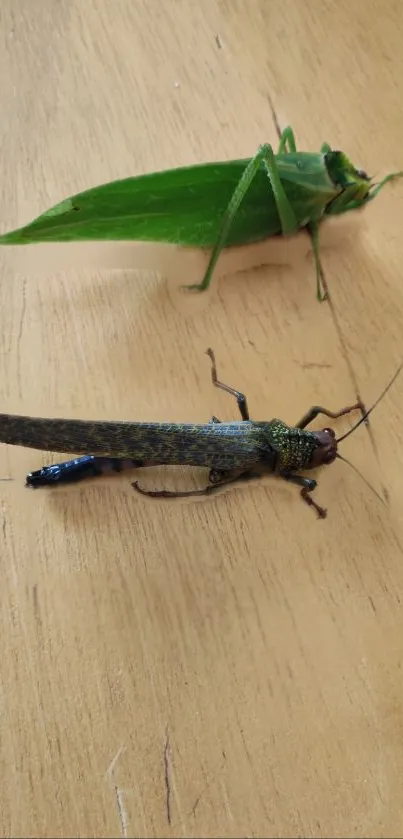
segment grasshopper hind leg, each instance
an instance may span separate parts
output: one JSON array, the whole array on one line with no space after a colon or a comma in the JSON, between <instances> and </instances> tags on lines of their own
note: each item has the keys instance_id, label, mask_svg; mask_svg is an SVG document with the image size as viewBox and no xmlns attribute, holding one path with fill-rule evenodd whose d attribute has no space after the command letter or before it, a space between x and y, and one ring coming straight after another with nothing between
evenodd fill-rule
<instances>
[{"instance_id":1,"label":"grasshopper hind leg","mask_svg":"<svg viewBox=\"0 0 403 839\"><path fill-rule=\"evenodd\" d=\"M141 487L138 481L132 482L132 487L141 494L154 498L181 498L197 496L208 496L225 486L240 480L248 481L260 477L260 475L250 470L244 472L229 470L223 470L211 469L209 473L209 484L205 487L199 490L180 491L158 490L148 490Z\"/></svg>"}]
</instances>

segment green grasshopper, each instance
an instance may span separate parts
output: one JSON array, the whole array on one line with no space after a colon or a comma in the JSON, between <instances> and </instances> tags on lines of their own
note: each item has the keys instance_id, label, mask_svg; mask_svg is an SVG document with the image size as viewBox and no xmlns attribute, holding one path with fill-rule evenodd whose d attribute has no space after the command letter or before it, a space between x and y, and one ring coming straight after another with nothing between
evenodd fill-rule
<instances>
[{"instance_id":1,"label":"green grasshopper","mask_svg":"<svg viewBox=\"0 0 403 839\"><path fill-rule=\"evenodd\" d=\"M388 174L377 184L363 171L356 168L342 151L333 151L327 143L323 144L320 153L297 152L293 130L288 126L281 134L277 155L270 144L263 144L253 158L183 167L110 182L77 194L52 207L27 225L0 236L0 244L18 245L42 242L68 242L80 240L126 240L174 243L178 245L213 249L203 279L199 284L187 285L186 289L203 291L209 287L218 258L224 248L259 242L276 235L287 236L305 228L311 238L315 262L317 297L321 302L327 296L319 252L319 225L325 218L361 208L375 198L387 182L403 176L403 171Z\"/></svg>"}]
</instances>

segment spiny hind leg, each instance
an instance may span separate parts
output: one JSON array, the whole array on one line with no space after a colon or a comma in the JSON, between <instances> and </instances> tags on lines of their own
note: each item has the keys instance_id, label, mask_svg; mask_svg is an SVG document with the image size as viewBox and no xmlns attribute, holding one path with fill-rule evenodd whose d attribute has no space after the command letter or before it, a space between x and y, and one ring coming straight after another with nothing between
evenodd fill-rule
<instances>
[{"instance_id":1,"label":"spiny hind leg","mask_svg":"<svg viewBox=\"0 0 403 839\"><path fill-rule=\"evenodd\" d=\"M200 490L182 491L156 490L148 490L140 486L139 481L132 482L132 487L139 493L156 499L159 498L181 498L194 496L207 495L216 488L210 485L205 488Z\"/></svg>"},{"instance_id":2,"label":"spiny hind leg","mask_svg":"<svg viewBox=\"0 0 403 839\"><path fill-rule=\"evenodd\" d=\"M264 144L259 149L255 157L250 160L236 186L223 216L219 232L205 274L201 283L184 286L185 289L202 291L207 290L211 282L213 272L220 254L225 245L229 231L241 204L262 164L264 165L272 190L274 201L279 215L282 235L286 235L296 232L299 226L292 206L285 192L278 169L274 153L270 144Z\"/></svg>"},{"instance_id":3,"label":"spiny hind leg","mask_svg":"<svg viewBox=\"0 0 403 839\"><path fill-rule=\"evenodd\" d=\"M213 385L233 395L236 399L241 415L243 421L249 421L250 419L246 396L242 393L223 383L218 380L215 357L214 351L210 348L205 352L210 357L212 365L211 372ZM218 420L213 417L214 422Z\"/></svg>"},{"instance_id":4,"label":"spiny hind leg","mask_svg":"<svg viewBox=\"0 0 403 839\"><path fill-rule=\"evenodd\" d=\"M147 490L141 487L138 481L132 482L132 487L141 494L156 498L180 498L196 496L208 495L218 488L218 485L223 486L236 480L239 476L239 472L236 473L231 470L226 470L210 469L208 478L209 484L205 487L199 490L180 491L158 490ZM220 422L214 416L210 422Z\"/></svg>"},{"instance_id":5,"label":"spiny hind leg","mask_svg":"<svg viewBox=\"0 0 403 839\"><path fill-rule=\"evenodd\" d=\"M211 469L209 473L209 484L205 487L199 490L181 491L157 490L147 490L140 486L138 481L132 482L132 487L140 494L155 498L180 498L198 496L208 496L222 487L240 480L251 480L260 476L251 470L244 471L234 470L223 470Z\"/></svg>"}]
</instances>

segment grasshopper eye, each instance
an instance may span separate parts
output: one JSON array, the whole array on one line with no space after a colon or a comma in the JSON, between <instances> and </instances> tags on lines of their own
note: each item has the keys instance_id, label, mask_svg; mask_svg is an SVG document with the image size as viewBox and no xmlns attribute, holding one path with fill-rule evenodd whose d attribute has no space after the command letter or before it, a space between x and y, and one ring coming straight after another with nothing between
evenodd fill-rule
<instances>
[{"instance_id":1,"label":"grasshopper eye","mask_svg":"<svg viewBox=\"0 0 403 839\"><path fill-rule=\"evenodd\" d=\"M369 182L370 178L367 173L363 170L357 170L357 173L358 177Z\"/></svg>"},{"instance_id":2,"label":"grasshopper eye","mask_svg":"<svg viewBox=\"0 0 403 839\"><path fill-rule=\"evenodd\" d=\"M327 435L328 433L331 437L335 438L335 433L333 429L331 428L324 428L323 430Z\"/></svg>"}]
</instances>

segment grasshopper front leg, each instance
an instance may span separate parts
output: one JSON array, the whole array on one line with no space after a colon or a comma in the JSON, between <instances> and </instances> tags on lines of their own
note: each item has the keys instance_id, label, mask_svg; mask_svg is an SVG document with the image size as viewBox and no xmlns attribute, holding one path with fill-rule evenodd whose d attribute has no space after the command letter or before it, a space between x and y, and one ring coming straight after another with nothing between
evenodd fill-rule
<instances>
[{"instance_id":1,"label":"grasshopper front leg","mask_svg":"<svg viewBox=\"0 0 403 839\"><path fill-rule=\"evenodd\" d=\"M317 290L317 297L320 302L326 301L328 294L324 274L319 255L319 223L315 222L310 224L307 229L311 239L314 254L316 274ZM279 140L278 154L291 153L297 153L296 144L294 132L290 126L286 127L282 133L280 129L273 106L271 105L274 119ZM330 146L326 141L322 146L319 152L323 155L332 150Z\"/></svg>"},{"instance_id":2,"label":"grasshopper front leg","mask_svg":"<svg viewBox=\"0 0 403 839\"><path fill-rule=\"evenodd\" d=\"M185 286L186 290L194 290L203 291L207 290L211 282L213 272L220 254L224 246L232 223L239 209L241 203L248 191L263 162L273 191L275 203L279 214L282 234L288 235L298 230L298 223L294 211L284 190L278 170L272 146L264 143L259 149L255 157L250 160L243 173L233 193L223 217L217 240L212 252L202 283Z\"/></svg>"},{"instance_id":3,"label":"grasshopper front leg","mask_svg":"<svg viewBox=\"0 0 403 839\"><path fill-rule=\"evenodd\" d=\"M325 301L328 297L325 278L319 255L319 222L311 222L307 229L311 239L314 256L316 273L317 295L319 302ZM297 153L296 144L294 132L290 126L286 127L283 132L280 132L280 128L272 105L271 105L274 119L279 140L278 154ZM331 150L330 145L326 142L322 144L320 153L324 155Z\"/></svg>"},{"instance_id":4,"label":"grasshopper front leg","mask_svg":"<svg viewBox=\"0 0 403 839\"><path fill-rule=\"evenodd\" d=\"M327 299L328 295L323 269L320 262L319 253L319 227L318 223L312 223L307 227L311 240L314 254L316 274L317 290L317 299L321 302ZM278 154L297 153L296 144L294 132L290 126L286 127L282 133L281 131L273 104L269 98L272 114L279 140ZM326 142L322 144L320 153L324 155L331 150L330 145Z\"/></svg>"},{"instance_id":5,"label":"grasshopper front leg","mask_svg":"<svg viewBox=\"0 0 403 839\"><path fill-rule=\"evenodd\" d=\"M317 482L313 479L312 479L297 475L288 473L281 473L282 478L287 481L302 487L301 492L301 496L304 502L315 509L319 518L324 519L327 515L327 510L316 503L310 494L317 488Z\"/></svg>"},{"instance_id":6,"label":"grasshopper front leg","mask_svg":"<svg viewBox=\"0 0 403 839\"><path fill-rule=\"evenodd\" d=\"M314 256L316 277L317 293L317 298L319 302L324 302L328 297L328 291L323 269L320 259L319 252L319 221L309 222L307 228L307 232L311 239L312 247ZM332 150L328 143L323 143L320 152L323 155Z\"/></svg>"}]
</instances>

